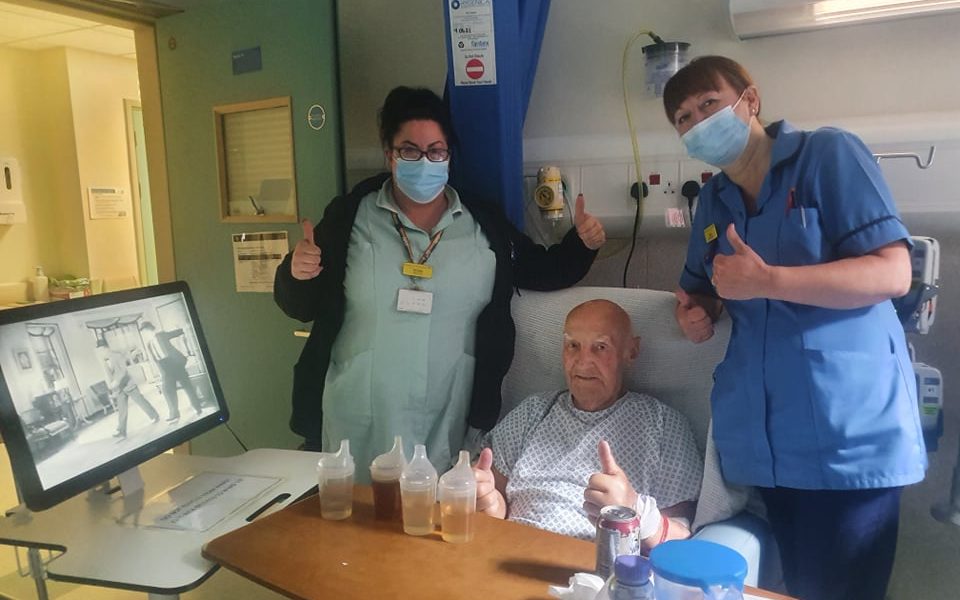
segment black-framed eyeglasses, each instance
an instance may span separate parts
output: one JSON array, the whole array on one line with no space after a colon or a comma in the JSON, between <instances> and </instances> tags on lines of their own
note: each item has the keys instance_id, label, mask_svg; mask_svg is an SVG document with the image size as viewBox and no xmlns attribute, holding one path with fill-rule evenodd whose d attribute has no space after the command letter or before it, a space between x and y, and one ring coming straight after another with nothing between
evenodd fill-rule
<instances>
[{"instance_id":1,"label":"black-framed eyeglasses","mask_svg":"<svg viewBox=\"0 0 960 600\"><path fill-rule=\"evenodd\" d=\"M399 159L406 161L418 161L425 155L430 162L443 162L449 160L450 156L450 149L443 147L431 147L425 151L415 146L402 146L392 148Z\"/></svg>"}]
</instances>

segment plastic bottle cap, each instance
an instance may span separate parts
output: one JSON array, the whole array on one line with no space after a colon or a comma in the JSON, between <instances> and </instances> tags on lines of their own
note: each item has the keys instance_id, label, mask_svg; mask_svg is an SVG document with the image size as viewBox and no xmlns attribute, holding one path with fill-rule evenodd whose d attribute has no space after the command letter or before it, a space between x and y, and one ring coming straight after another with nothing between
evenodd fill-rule
<instances>
[{"instance_id":1,"label":"plastic bottle cap","mask_svg":"<svg viewBox=\"0 0 960 600\"><path fill-rule=\"evenodd\" d=\"M390 481L398 479L401 475L407 463L403 452L401 436L395 436L393 448L388 452L377 456L372 462L370 466L371 478L380 481Z\"/></svg>"},{"instance_id":2,"label":"plastic bottle cap","mask_svg":"<svg viewBox=\"0 0 960 600\"><path fill-rule=\"evenodd\" d=\"M349 449L349 440L342 440L339 451L335 453L320 453L320 458L318 462L318 474L326 479L333 479L346 477L354 474L354 464L352 456Z\"/></svg>"},{"instance_id":3,"label":"plastic bottle cap","mask_svg":"<svg viewBox=\"0 0 960 600\"><path fill-rule=\"evenodd\" d=\"M458 463L440 478L438 493L442 502L444 498L465 497L476 496L476 480L472 469L470 465L470 456L468 451L460 451Z\"/></svg>"},{"instance_id":4,"label":"plastic bottle cap","mask_svg":"<svg viewBox=\"0 0 960 600\"><path fill-rule=\"evenodd\" d=\"M413 491L419 491L436 490L437 476L436 470L427 458L425 445L415 445L413 458L403 470L400 479L400 485L402 490Z\"/></svg>"},{"instance_id":5,"label":"plastic bottle cap","mask_svg":"<svg viewBox=\"0 0 960 600\"><path fill-rule=\"evenodd\" d=\"M637 586L646 583L650 577L651 568L649 560L643 556L635 555L621 555L616 558L614 570L616 580L627 585Z\"/></svg>"},{"instance_id":6,"label":"plastic bottle cap","mask_svg":"<svg viewBox=\"0 0 960 600\"><path fill-rule=\"evenodd\" d=\"M722 585L742 587L747 571L747 562L739 553L723 545L702 540L689 539L687 540L673 540L658 545L650 552L650 562L656 575L682 585L692 586L704 590L713 585Z\"/></svg>"}]
</instances>

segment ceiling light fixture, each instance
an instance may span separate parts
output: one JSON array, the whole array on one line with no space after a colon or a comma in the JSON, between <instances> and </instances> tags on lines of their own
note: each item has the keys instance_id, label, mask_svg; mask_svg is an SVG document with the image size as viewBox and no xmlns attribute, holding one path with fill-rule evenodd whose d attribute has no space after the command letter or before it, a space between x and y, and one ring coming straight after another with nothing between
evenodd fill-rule
<instances>
[{"instance_id":1,"label":"ceiling light fixture","mask_svg":"<svg viewBox=\"0 0 960 600\"><path fill-rule=\"evenodd\" d=\"M935 14L956 11L960 11L960 0L741 0L730 0L730 17L735 31L741 39L804 31L813 29Z\"/></svg>"}]
</instances>

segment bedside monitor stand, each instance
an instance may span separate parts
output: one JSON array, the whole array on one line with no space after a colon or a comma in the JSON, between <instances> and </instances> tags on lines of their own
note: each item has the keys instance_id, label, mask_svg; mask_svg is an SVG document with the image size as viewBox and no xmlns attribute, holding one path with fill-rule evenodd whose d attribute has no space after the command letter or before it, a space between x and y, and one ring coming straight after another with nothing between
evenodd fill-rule
<instances>
[{"instance_id":1,"label":"bedside monitor stand","mask_svg":"<svg viewBox=\"0 0 960 600\"><path fill-rule=\"evenodd\" d=\"M147 592L152 597L172 598L199 585L218 567L201 556L202 544L287 505L311 491L316 484L316 453L288 450L256 449L234 457L221 458L163 454L142 465L144 489L123 494L100 489L74 497L46 511L34 512L22 506L0 521L0 544L64 551L46 565L46 575L53 580Z\"/></svg>"}]
</instances>

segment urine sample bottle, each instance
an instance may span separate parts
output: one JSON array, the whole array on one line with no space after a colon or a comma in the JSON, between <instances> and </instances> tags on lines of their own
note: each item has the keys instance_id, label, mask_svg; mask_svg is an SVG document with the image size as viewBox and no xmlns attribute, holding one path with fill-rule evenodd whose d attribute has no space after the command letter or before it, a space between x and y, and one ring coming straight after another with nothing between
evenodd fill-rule
<instances>
[{"instance_id":1,"label":"urine sample bottle","mask_svg":"<svg viewBox=\"0 0 960 600\"><path fill-rule=\"evenodd\" d=\"M349 440L342 440L339 451L335 453L320 453L320 459L318 465L319 500L321 505L321 515L323 519L340 520L349 518L352 514L354 463L349 447Z\"/></svg>"},{"instance_id":2,"label":"urine sample bottle","mask_svg":"<svg viewBox=\"0 0 960 600\"><path fill-rule=\"evenodd\" d=\"M400 477L406 464L406 460L403 451L401 436L395 436L392 449L388 452L377 456L370 465L370 470L374 503L374 517L378 520L392 521L401 519L402 510L400 484Z\"/></svg>"},{"instance_id":3,"label":"urine sample bottle","mask_svg":"<svg viewBox=\"0 0 960 600\"><path fill-rule=\"evenodd\" d=\"M441 527L442 537L444 541L455 543L463 543L471 541L474 535L474 528L476 501L476 480L470 464L470 456L468 451L460 450L458 463L440 478L438 486L438 492L441 514Z\"/></svg>"},{"instance_id":4,"label":"urine sample bottle","mask_svg":"<svg viewBox=\"0 0 960 600\"><path fill-rule=\"evenodd\" d=\"M428 535L434 532L434 509L436 502L437 472L428 459L424 444L415 445L413 458L403 471L400 478L402 505L403 524L404 532L411 535Z\"/></svg>"}]
</instances>

